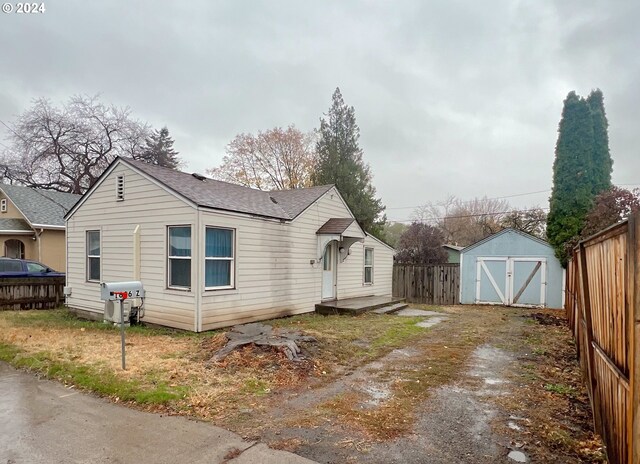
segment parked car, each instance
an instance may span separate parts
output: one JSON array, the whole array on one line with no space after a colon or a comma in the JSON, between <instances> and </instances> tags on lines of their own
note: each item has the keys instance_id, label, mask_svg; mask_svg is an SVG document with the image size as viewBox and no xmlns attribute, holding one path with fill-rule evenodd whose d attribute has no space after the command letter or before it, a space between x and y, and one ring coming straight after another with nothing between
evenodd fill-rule
<instances>
[{"instance_id":1,"label":"parked car","mask_svg":"<svg viewBox=\"0 0 640 464\"><path fill-rule=\"evenodd\" d=\"M3 277L64 277L65 273L58 272L41 263L35 261L22 259L6 258L0 258L0 278Z\"/></svg>"}]
</instances>

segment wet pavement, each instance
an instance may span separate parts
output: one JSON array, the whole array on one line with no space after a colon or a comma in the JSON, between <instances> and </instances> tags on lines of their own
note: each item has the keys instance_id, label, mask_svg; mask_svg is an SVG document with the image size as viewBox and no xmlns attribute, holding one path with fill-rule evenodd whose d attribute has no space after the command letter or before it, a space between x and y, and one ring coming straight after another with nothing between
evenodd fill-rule
<instances>
[{"instance_id":1,"label":"wet pavement","mask_svg":"<svg viewBox=\"0 0 640 464\"><path fill-rule=\"evenodd\" d=\"M63 386L55 382L39 379L32 374L16 370L0 361L0 464L111 463L159 464L180 462L197 464L202 463L302 464L314 462L291 453L269 449L265 444L243 440L239 435L205 423L179 417L145 413L114 404Z\"/></svg>"}]
</instances>

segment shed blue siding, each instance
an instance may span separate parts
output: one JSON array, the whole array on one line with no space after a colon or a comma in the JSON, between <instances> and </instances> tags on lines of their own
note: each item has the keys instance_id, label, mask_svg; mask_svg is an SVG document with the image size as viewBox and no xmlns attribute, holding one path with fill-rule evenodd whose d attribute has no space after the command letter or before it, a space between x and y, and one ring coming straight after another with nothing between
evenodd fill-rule
<instances>
[{"instance_id":1,"label":"shed blue siding","mask_svg":"<svg viewBox=\"0 0 640 464\"><path fill-rule=\"evenodd\" d=\"M475 304L476 298L477 258L514 258L518 257L531 258L546 258L546 306L553 308L563 308L563 268L554 254L553 248L547 243L511 229L507 229L463 250L461 254L460 299L461 304ZM526 277L533 269L533 264L528 267L522 264L522 272L515 280L514 285L517 289L523 284ZM482 275L482 289L481 300L486 295L496 297L495 293L486 280L486 276ZM535 291L528 287L521 297L520 303L528 303L535 299ZM501 275L505 268L504 264L494 263L492 272ZM536 281L539 289L540 281L539 276L531 282L535 289ZM505 278L501 277L503 286Z\"/></svg>"}]
</instances>

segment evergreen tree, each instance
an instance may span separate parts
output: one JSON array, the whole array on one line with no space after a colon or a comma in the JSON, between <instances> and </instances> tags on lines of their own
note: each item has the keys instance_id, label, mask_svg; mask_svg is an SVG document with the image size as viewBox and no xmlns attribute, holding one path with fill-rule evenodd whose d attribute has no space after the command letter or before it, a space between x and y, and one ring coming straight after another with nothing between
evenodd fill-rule
<instances>
[{"instance_id":1,"label":"evergreen tree","mask_svg":"<svg viewBox=\"0 0 640 464\"><path fill-rule=\"evenodd\" d=\"M571 246L582 230L587 213L591 209L599 181L594 164L594 123L589 103L572 91L565 100L555 152L555 159L553 167L553 186L550 201L550 210L547 221L547 236L561 262L565 265L568 259Z\"/></svg>"},{"instance_id":2,"label":"evergreen tree","mask_svg":"<svg viewBox=\"0 0 640 464\"><path fill-rule=\"evenodd\" d=\"M159 130L155 130L146 140L145 145L142 149L141 153L134 158L142 160L151 164L176 169L180 166L181 162L178 156L178 152L173 149L174 140L169 135L168 129L166 126Z\"/></svg>"},{"instance_id":3,"label":"evergreen tree","mask_svg":"<svg viewBox=\"0 0 640 464\"><path fill-rule=\"evenodd\" d=\"M332 104L325 118L320 119L320 138L316 144L317 160L312 177L312 184L317 185L335 184L353 213L356 219L366 231L377 236L382 235L382 227L386 221L386 217L381 216L385 208L381 200L374 197L376 192L371 182L371 175L369 165L363 161L363 153L358 143L359 135L359 129L356 123L354 108L346 105L343 100L340 89L336 88L332 98Z\"/></svg>"},{"instance_id":4,"label":"evergreen tree","mask_svg":"<svg viewBox=\"0 0 640 464\"><path fill-rule=\"evenodd\" d=\"M606 116L604 107L603 94L600 89L596 89L589 95L587 99L591 112L593 121L594 141L593 161L594 175L594 195L597 195L612 188L611 182L612 162L609 150L608 131L608 122Z\"/></svg>"}]
</instances>

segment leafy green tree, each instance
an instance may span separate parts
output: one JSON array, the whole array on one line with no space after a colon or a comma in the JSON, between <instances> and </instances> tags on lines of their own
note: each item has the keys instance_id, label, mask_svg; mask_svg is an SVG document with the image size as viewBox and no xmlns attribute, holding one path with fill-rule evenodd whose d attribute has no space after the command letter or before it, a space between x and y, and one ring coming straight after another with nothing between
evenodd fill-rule
<instances>
[{"instance_id":1,"label":"leafy green tree","mask_svg":"<svg viewBox=\"0 0 640 464\"><path fill-rule=\"evenodd\" d=\"M140 153L134 156L135 159L139 159L154 165L167 167L173 169L179 169L181 162L178 156L178 152L173 149L174 140L169 135L169 129L165 126L159 130L155 130L147 139Z\"/></svg>"},{"instance_id":2,"label":"leafy green tree","mask_svg":"<svg viewBox=\"0 0 640 464\"><path fill-rule=\"evenodd\" d=\"M363 153L358 143L360 134L356 121L354 108L345 104L339 88L336 88L332 98L332 104L325 118L320 118L320 137L316 146L317 159L312 178L312 184L317 185L335 184L359 223L371 234L382 237L382 227L387 218L383 215L384 207L380 199L375 198L376 191L371 182L371 175L369 165L363 161Z\"/></svg>"},{"instance_id":3,"label":"leafy green tree","mask_svg":"<svg viewBox=\"0 0 640 464\"><path fill-rule=\"evenodd\" d=\"M608 123L605 112L603 94L599 88L590 93L587 99L588 104L591 112L593 124L594 147L593 152L593 178L594 195L604 192L612 187L611 181L612 165L613 163L610 154L608 136Z\"/></svg>"},{"instance_id":4,"label":"leafy green tree","mask_svg":"<svg viewBox=\"0 0 640 464\"><path fill-rule=\"evenodd\" d=\"M401 235L406 231L409 226L405 224L398 222L386 222L383 227L383 240L395 249L397 245Z\"/></svg>"},{"instance_id":5,"label":"leafy green tree","mask_svg":"<svg viewBox=\"0 0 640 464\"><path fill-rule=\"evenodd\" d=\"M592 206L596 195L606 189L603 173L608 169L610 174L610 166L594 155L596 148L594 129L595 126L593 112L588 101L578 96L572 90L565 99L556 147L553 169L553 186L550 201L550 210L547 221L547 236L564 266L570 254L567 244L575 243L575 238L579 236L584 225L585 218Z\"/></svg>"}]
</instances>

